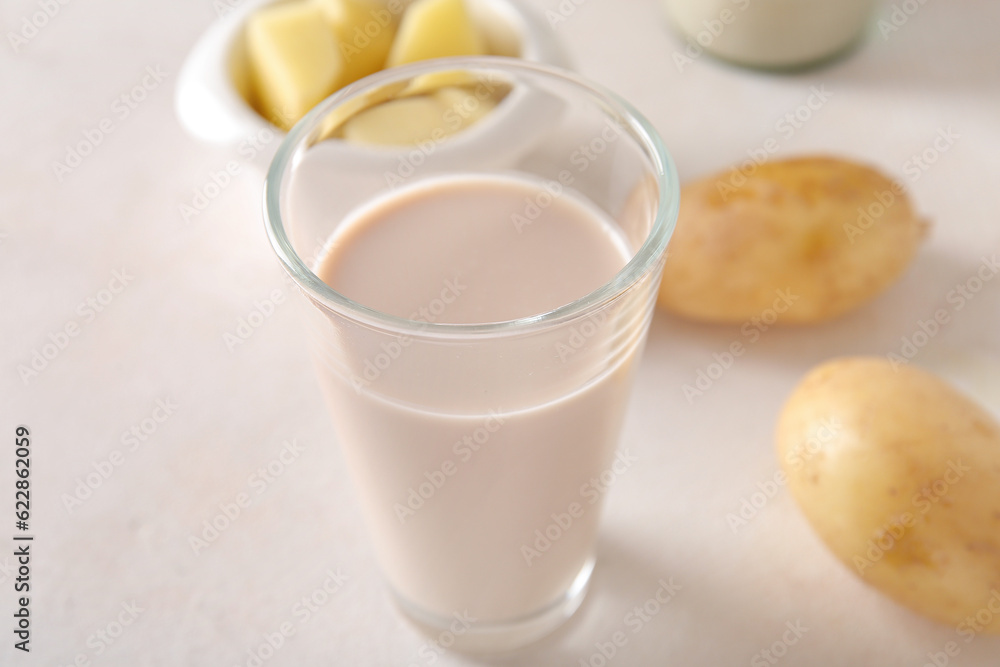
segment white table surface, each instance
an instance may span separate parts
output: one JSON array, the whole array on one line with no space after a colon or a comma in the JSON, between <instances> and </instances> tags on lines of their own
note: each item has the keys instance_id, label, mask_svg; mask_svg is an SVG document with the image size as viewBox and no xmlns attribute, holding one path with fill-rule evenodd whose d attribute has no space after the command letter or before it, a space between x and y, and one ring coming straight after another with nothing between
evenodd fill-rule
<instances>
[{"instance_id":1,"label":"white table surface","mask_svg":"<svg viewBox=\"0 0 1000 667\"><path fill-rule=\"evenodd\" d=\"M0 378L0 536L0 638L0 665L246 665L265 634L291 622L293 634L265 665L476 665L483 660L434 652L394 609L379 577L346 470L304 350L296 307L263 232L260 211L261 171L233 148L201 144L186 135L173 115L173 89L184 55L215 16L211 0L160 2L70 1L16 54L5 36L0 49L0 292L3 363ZM914 361L940 371L1000 411L1000 280L989 283L959 312L945 300L948 291L975 274L982 257L1000 250L1000 3L983 0L931 0L886 40L875 29L859 51L832 66L790 77L754 73L702 57L680 72L670 56L684 45L670 32L655 0L576 0L576 10L555 29L581 72L628 97L660 129L686 180L720 169L777 136L781 155L829 151L867 161L908 182L920 211L933 220L933 232L905 277L878 300L824 327L769 330L692 406L680 389L741 335L738 327L696 326L659 313L653 325L622 441L640 461L608 493L592 590L583 608L563 630L510 662L525 665L601 665L594 645L625 629L628 639L610 665L748 665L794 622L808 629L778 664L817 666L920 666L957 636L954 629L922 619L863 584L824 548L783 487L735 534L725 519L774 475L773 424L783 399L810 366L846 353L887 354L938 308L949 309L952 319ZM13 650L13 439L17 423L32 428L32 653ZM223 336L275 289L288 298L245 343L229 351ZM79 166L58 180L53 164L106 116L115 127ZM204 211L185 223L178 209L233 159L241 170ZM232 525L196 555L188 541L241 492L252 499ZM833 95L792 137L775 130L777 121L806 101L811 86L825 86ZM636 634L623 621L670 577L683 588ZM80 328L42 372L23 381L17 370L70 322ZM949 662L964 667L1000 665L1000 638L978 637ZM140 81L147 67L161 68L166 78L123 119L111 104ZM960 137L918 179L909 177L905 163L949 128ZM306 619L292 608L322 585L329 569L349 577L340 590ZM117 450L119 466L71 512L64 497ZM121 435L152 416L159 400L177 404L171 415L133 449ZM263 488L251 476L274 461L291 438L304 450ZM0 8L4 35L39 8L35 0L11 0ZM108 645L95 633L116 628L125 603L136 618ZM127 275L124 290L104 293L116 270ZM78 304L112 297L99 313ZM556 8L559 0L535 0L538 9Z\"/></svg>"}]
</instances>

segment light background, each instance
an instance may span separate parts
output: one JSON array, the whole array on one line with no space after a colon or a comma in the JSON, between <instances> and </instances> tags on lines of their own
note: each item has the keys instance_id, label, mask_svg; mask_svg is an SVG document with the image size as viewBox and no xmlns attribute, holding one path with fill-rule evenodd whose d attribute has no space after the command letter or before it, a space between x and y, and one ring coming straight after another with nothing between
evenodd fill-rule
<instances>
[{"instance_id":1,"label":"light background","mask_svg":"<svg viewBox=\"0 0 1000 667\"><path fill-rule=\"evenodd\" d=\"M0 47L0 329L3 345L0 385L0 534L13 535L13 439L17 423L32 428L32 654L12 650L12 547L0 550L0 664L69 665L81 654L94 665L245 665L264 635L290 620L296 631L267 665L429 665L425 642L392 607L379 576L329 420L315 386L292 296L264 236L260 212L261 160L190 139L173 116L174 83L186 53L216 15L210 0L159 2L72 0L16 54L6 37ZM958 313L946 300L946 293L975 274L982 256L1000 251L1000 3L983 0L928 0L899 30L884 37L874 28L859 51L829 67L789 77L740 70L703 56L680 71L671 56L682 47L655 0L562 0L576 9L554 28L580 72L615 89L635 104L661 132L686 180L737 162L775 135L782 155L829 151L871 163L908 182L919 210L934 222L931 236L903 280L873 303L823 327L768 331L693 405L680 390L741 335L738 327L699 326L656 315L622 441L639 458L608 494L593 588L578 616L554 637L512 661L524 665L600 665L594 644L625 628L629 640L610 663L616 665L747 665L797 620L809 629L779 664L816 666L921 666L956 633L916 616L864 585L822 546L783 487L736 533L725 521L778 470L772 447L773 422L785 396L809 367L836 354L892 352L940 307L953 317L914 360L941 372L1000 411L1000 279L990 283ZM287 298L250 339L230 352L222 338L275 289ZM254 499L226 531L196 556L188 541L242 491ZM635 635L623 625L625 614L655 594L659 579L672 577L683 589ZM105 117L116 118L114 131L60 182L53 165ZM186 222L178 210L233 159L241 170L203 212ZM81 329L37 377L23 381L17 369L71 321ZM304 624L291 610L338 567L350 580ZM949 127L960 137L918 180L906 178L903 165ZM833 95L790 139L774 126L821 84ZM83 503L69 512L62 499L117 449L124 460ZM147 67L162 68L167 77L123 120L111 104L139 83ZM133 452L119 439L168 398L179 407ZM305 451L258 495L248 478L274 460L290 438ZM978 637L950 663L966 667L1000 665L1000 639ZM90 322L77 308L122 270L134 278ZM144 611L100 656L92 636L133 602ZM0 6L4 36L37 10L36 1L15 0ZM450 653L435 658L436 666L480 664ZM557 8L558 0L533 0L538 11Z\"/></svg>"}]
</instances>

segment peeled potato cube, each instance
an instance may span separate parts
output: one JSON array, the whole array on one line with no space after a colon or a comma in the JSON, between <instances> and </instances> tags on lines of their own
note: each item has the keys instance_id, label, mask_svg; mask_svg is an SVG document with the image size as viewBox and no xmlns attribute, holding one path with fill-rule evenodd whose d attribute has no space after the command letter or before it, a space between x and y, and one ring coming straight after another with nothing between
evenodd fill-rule
<instances>
[{"instance_id":1,"label":"peeled potato cube","mask_svg":"<svg viewBox=\"0 0 1000 667\"><path fill-rule=\"evenodd\" d=\"M474 94L465 89L456 87L445 87L436 91L433 95L445 108L444 118L453 132L465 128L478 120L495 108L497 102L491 97L481 99Z\"/></svg>"},{"instance_id":2,"label":"peeled potato cube","mask_svg":"<svg viewBox=\"0 0 1000 667\"><path fill-rule=\"evenodd\" d=\"M350 119L344 126L344 139L359 143L386 145L413 145L422 141L434 139L434 134L440 137L449 132L445 117L446 108L440 101L428 96L417 96L392 100L368 109Z\"/></svg>"},{"instance_id":3,"label":"peeled potato cube","mask_svg":"<svg viewBox=\"0 0 1000 667\"><path fill-rule=\"evenodd\" d=\"M452 70L448 71L433 72L416 76L409 83L403 95L415 95L435 92L437 90L445 87L464 86L472 87L478 84L479 80L477 76L466 70Z\"/></svg>"},{"instance_id":4,"label":"peeled potato cube","mask_svg":"<svg viewBox=\"0 0 1000 667\"><path fill-rule=\"evenodd\" d=\"M441 141L446 137L467 128L495 108L497 101L491 97L480 99L466 89L455 87L445 87L432 94L398 98L368 109L351 118L344 126L344 138L352 142L385 145L412 145L425 141Z\"/></svg>"},{"instance_id":5,"label":"peeled potato cube","mask_svg":"<svg viewBox=\"0 0 1000 667\"><path fill-rule=\"evenodd\" d=\"M383 69L397 31L392 15L386 8L376 6L365 0L315 0L337 40L339 50L344 66L337 87L341 87Z\"/></svg>"},{"instance_id":6,"label":"peeled potato cube","mask_svg":"<svg viewBox=\"0 0 1000 667\"><path fill-rule=\"evenodd\" d=\"M248 19L246 31L246 42L252 82L256 93L258 111L276 125L287 130L309 110L333 91L343 69L343 63L334 38L319 7L310 3L287 3L272 6L259 10Z\"/></svg>"},{"instance_id":7,"label":"peeled potato cube","mask_svg":"<svg viewBox=\"0 0 1000 667\"><path fill-rule=\"evenodd\" d=\"M483 55L487 53L485 42L468 13L464 0L416 0L404 13L398 33L387 60L387 66L391 67L432 58L469 55Z\"/></svg>"}]
</instances>

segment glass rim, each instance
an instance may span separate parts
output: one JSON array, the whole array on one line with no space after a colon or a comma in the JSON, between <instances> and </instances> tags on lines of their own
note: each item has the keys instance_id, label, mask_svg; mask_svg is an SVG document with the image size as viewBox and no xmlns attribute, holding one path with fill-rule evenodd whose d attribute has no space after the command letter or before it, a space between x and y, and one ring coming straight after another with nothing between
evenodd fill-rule
<instances>
[{"instance_id":1,"label":"glass rim","mask_svg":"<svg viewBox=\"0 0 1000 667\"><path fill-rule=\"evenodd\" d=\"M565 322L591 311L625 293L653 269L663 254L675 228L679 205L679 187L675 165L655 128L635 107L611 90L571 72L553 66L502 56L442 58L418 62L381 71L338 90L317 105L293 126L277 149L265 177L263 192L264 221L269 240L285 271L308 296L333 311L360 322L405 335L455 337L510 335ZM295 250L286 231L281 208L285 184L299 150L312 136L331 112L352 99L392 82L438 71L458 69L480 72L490 70L513 74L530 73L568 82L618 115L617 121L625 126L640 142L652 164L659 194L654 220L645 240L628 261L613 277L591 292L569 303L543 313L505 321L482 323L444 323L415 320L389 314L355 301L338 292L322 281Z\"/></svg>"}]
</instances>

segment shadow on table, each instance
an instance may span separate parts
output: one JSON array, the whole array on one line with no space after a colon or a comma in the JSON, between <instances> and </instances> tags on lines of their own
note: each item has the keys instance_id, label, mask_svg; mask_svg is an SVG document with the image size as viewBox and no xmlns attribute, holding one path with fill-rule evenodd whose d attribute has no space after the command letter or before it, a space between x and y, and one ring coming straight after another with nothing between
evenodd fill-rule
<instances>
[{"instance_id":1,"label":"shadow on table","mask_svg":"<svg viewBox=\"0 0 1000 667\"><path fill-rule=\"evenodd\" d=\"M833 320L807 325L756 325L748 321L740 325L717 325L691 322L659 311L650 334L650 346L666 347L665 354L686 356L697 363L713 361L712 354L725 352L735 341L743 344L745 358L772 365L779 371L783 369L804 373L812 366L837 356L907 354L907 360L917 364L957 345L964 346L984 332L993 331L997 300L993 290L976 281L978 272L998 250L983 248L984 258L972 263L929 246L923 248L899 281L871 301ZM921 331L921 323L935 318L943 310L945 321L926 341L921 333L917 337L919 349L904 348L904 338L911 340L915 332ZM978 292L961 291L971 279ZM954 221L938 220L933 224L944 226Z\"/></svg>"},{"instance_id":2,"label":"shadow on table","mask_svg":"<svg viewBox=\"0 0 1000 667\"><path fill-rule=\"evenodd\" d=\"M483 657L465 656L483 665L543 665L547 667L575 667L579 665L646 664L645 660L636 661L639 651L644 657L657 656L656 664L667 664L673 656L699 656L698 664L713 664L713 647L691 645L697 638L688 630L695 625L711 624L715 627L736 627L751 609L742 607L740 600L735 600L729 591L706 589L703 575L673 569L669 571L609 538L603 538L598 547L597 564L588 594L580 609L567 623L551 635L528 647L500 656ZM613 644L617 635L620 644Z\"/></svg>"}]
</instances>

